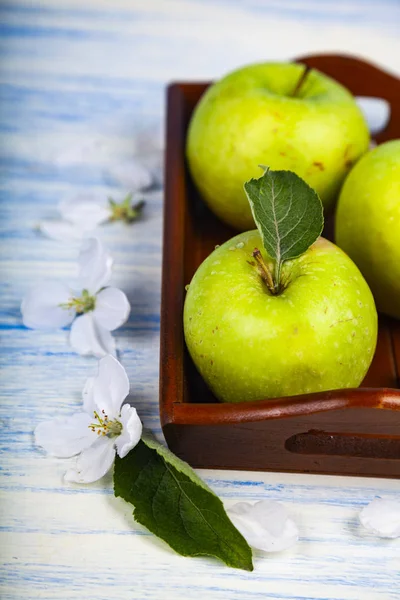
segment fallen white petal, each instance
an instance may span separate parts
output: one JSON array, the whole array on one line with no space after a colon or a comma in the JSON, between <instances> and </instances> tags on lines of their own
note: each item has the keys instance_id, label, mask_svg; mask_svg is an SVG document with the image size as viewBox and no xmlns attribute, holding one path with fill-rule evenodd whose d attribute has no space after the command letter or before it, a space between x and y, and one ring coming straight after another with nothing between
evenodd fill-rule
<instances>
[{"instance_id":1,"label":"fallen white petal","mask_svg":"<svg viewBox=\"0 0 400 600\"><path fill-rule=\"evenodd\" d=\"M391 112L390 105L385 99L373 97L356 97L356 102L363 113L368 125L369 130L372 136L376 135L384 130L389 121Z\"/></svg>"},{"instance_id":2,"label":"fallen white petal","mask_svg":"<svg viewBox=\"0 0 400 600\"><path fill-rule=\"evenodd\" d=\"M359 519L362 525L370 532L380 537L387 538L395 538L400 537L400 501L375 498L372 502L362 509L359 515Z\"/></svg>"},{"instance_id":3,"label":"fallen white petal","mask_svg":"<svg viewBox=\"0 0 400 600\"><path fill-rule=\"evenodd\" d=\"M136 153L141 156L163 151L165 137L163 123L160 119L156 122L154 122L140 130L137 133L134 140Z\"/></svg>"},{"instance_id":4,"label":"fallen white petal","mask_svg":"<svg viewBox=\"0 0 400 600\"><path fill-rule=\"evenodd\" d=\"M284 506L278 502L267 500L263 500L253 504L246 502L240 502L226 510L229 517L235 526L252 547L266 552L277 552L287 549L293 545L298 541L299 533L297 526L292 519L290 519Z\"/></svg>"},{"instance_id":5,"label":"fallen white petal","mask_svg":"<svg viewBox=\"0 0 400 600\"><path fill-rule=\"evenodd\" d=\"M164 171L163 164L164 156L162 152L157 152L142 157L141 159L143 166L147 168L150 172L152 181L152 185L162 186L164 177Z\"/></svg>"},{"instance_id":6,"label":"fallen white petal","mask_svg":"<svg viewBox=\"0 0 400 600\"><path fill-rule=\"evenodd\" d=\"M93 312L93 316L98 324L110 331L115 330L126 322L129 316L131 307L125 294L117 288L111 287L107 287L98 293L96 297L96 304Z\"/></svg>"},{"instance_id":7,"label":"fallen white petal","mask_svg":"<svg viewBox=\"0 0 400 600\"><path fill-rule=\"evenodd\" d=\"M21 310L24 326L35 329L52 329L65 327L71 323L75 316L75 311L61 308L59 304L67 303L71 295L69 288L65 284L55 281L53 282L49 281L37 284L28 292L21 304Z\"/></svg>"},{"instance_id":8,"label":"fallen white petal","mask_svg":"<svg viewBox=\"0 0 400 600\"><path fill-rule=\"evenodd\" d=\"M136 409L127 404L122 407L120 419L119 419L123 426L122 434L115 438L115 443L118 455L121 459L125 457L133 447L135 447L140 440L142 433L142 424L140 419L137 414Z\"/></svg>"},{"instance_id":9,"label":"fallen white petal","mask_svg":"<svg viewBox=\"0 0 400 600\"><path fill-rule=\"evenodd\" d=\"M91 416L86 413L81 412L67 417L58 417L50 421L40 423L36 428L34 434L36 444L42 447L50 455L62 458L67 458L76 455L92 445L98 437L89 427L93 419Z\"/></svg>"},{"instance_id":10,"label":"fallen white petal","mask_svg":"<svg viewBox=\"0 0 400 600\"><path fill-rule=\"evenodd\" d=\"M136 154L140 159L141 164L150 171L152 179L152 185L162 186L163 182L164 141L165 141L164 129L162 121L157 121L137 132L135 139Z\"/></svg>"},{"instance_id":11,"label":"fallen white petal","mask_svg":"<svg viewBox=\"0 0 400 600\"><path fill-rule=\"evenodd\" d=\"M99 411L104 410L110 420L118 417L120 412L121 406L123 402L129 393L130 386L128 377L124 368L113 356L106 356L99 361L98 369L98 373L95 377L93 383L93 399Z\"/></svg>"},{"instance_id":12,"label":"fallen white petal","mask_svg":"<svg viewBox=\"0 0 400 600\"><path fill-rule=\"evenodd\" d=\"M81 241L85 234L84 230L77 226L64 221L48 220L50 221L44 221L39 224L39 229L42 234L52 239L66 243L73 243Z\"/></svg>"},{"instance_id":13,"label":"fallen white petal","mask_svg":"<svg viewBox=\"0 0 400 600\"><path fill-rule=\"evenodd\" d=\"M83 289L87 289L90 294L94 294L107 285L111 278L113 261L110 255L98 238L89 238L83 242L78 258L79 272L78 278Z\"/></svg>"},{"instance_id":14,"label":"fallen white petal","mask_svg":"<svg viewBox=\"0 0 400 600\"><path fill-rule=\"evenodd\" d=\"M63 199L59 204L59 210L63 219L76 225L86 231L92 230L102 223L106 222L111 217L111 210L107 199L105 195L100 196L92 194L78 194L78 195Z\"/></svg>"},{"instance_id":15,"label":"fallen white petal","mask_svg":"<svg viewBox=\"0 0 400 600\"><path fill-rule=\"evenodd\" d=\"M82 355L93 355L97 357L102 357L108 354L115 354L116 349L115 345L115 341L111 333L97 324L93 318L92 313L86 313L76 318L71 327L70 336L70 343L73 349L78 353Z\"/></svg>"},{"instance_id":16,"label":"fallen white petal","mask_svg":"<svg viewBox=\"0 0 400 600\"><path fill-rule=\"evenodd\" d=\"M57 165L61 167L65 167L86 162L101 157L103 153L105 145L105 141L97 136L90 137L89 133L85 133L85 138L83 143L79 144L74 144L66 148L55 157L54 162Z\"/></svg>"},{"instance_id":17,"label":"fallen white petal","mask_svg":"<svg viewBox=\"0 0 400 600\"><path fill-rule=\"evenodd\" d=\"M115 458L115 451L113 439L103 436L99 436L93 444L93 445L82 452L77 458L75 468L68 470L63 478L68 482L83 483L91 483L100 479L110 470Z\"/></svg>"},{"instance_id":18,"label":"fallen white petal","mask_svg":"<svg viewBox=\"0 0 400 600\"><path fill-rule=\"evenodd\" d=\"M106 176L111 178L112 181L132 192L136 192L147 188L151 186L153 182L151 172L140 162L133 158L110 167L106 172Z\"/></svg>"}]
</instances>

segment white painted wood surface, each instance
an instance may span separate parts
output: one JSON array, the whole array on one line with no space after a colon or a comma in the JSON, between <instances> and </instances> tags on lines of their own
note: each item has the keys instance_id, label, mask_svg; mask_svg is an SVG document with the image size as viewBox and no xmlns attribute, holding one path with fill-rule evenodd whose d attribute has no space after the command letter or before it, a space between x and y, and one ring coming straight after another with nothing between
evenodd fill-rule
<instances>
[{"instance_id":1,"label":"white painted wood surface","mask_svg":"<svg viewBox=\"0 0 400 600\"><path fill-rule=\"evenodd\" d=\"M200 473L227 505L239 500L277 499L285 503L301 528L301 541L291 551L273 556L256 556L253 574L232 570L210 559L182 559L132 521L130 507L112 496L110 478L84 488L61 483L66 462L48 458L33 446L32 431L38 422L56 414L69 414L80 402L80 392L86 377L95 371L95 360L74 355L67 344L67 331L44 333L23 328L18 306L29 285L43 278L71 278L76 249L42 238L33 228L40 219L56 217L55 206L62 195L83 191L97 191L121 197L126 190L113 184L103 168L120 157L128 159L137 131L162 121L165 83L175 79L209 79L250 61L285 58L314 51L348 51L376 61L394 71L400 71L400 45L395 33L399 23L398 0L275 1L247 0L92 0L1 2L1 98L0 102L1 166L1 373L1 598L87 599L213 599L391 600L400 598L400 540L382 541L360 531L356 512L376 496L392 498L400 496L399 481L257 473L206 471ZM158 414L158 370L162 191L150 195L145 220L128 228L117 224L103 227L100 234L111 250L116 262L114 282L128 293L132 306L132 317L117 336L121 360L130 375L133 400L146 426L161 436ZM54 160L66 151L75 152L101 137L102 151L86 151L79 165L60 164Z\"/></svg>"}]
</instances>

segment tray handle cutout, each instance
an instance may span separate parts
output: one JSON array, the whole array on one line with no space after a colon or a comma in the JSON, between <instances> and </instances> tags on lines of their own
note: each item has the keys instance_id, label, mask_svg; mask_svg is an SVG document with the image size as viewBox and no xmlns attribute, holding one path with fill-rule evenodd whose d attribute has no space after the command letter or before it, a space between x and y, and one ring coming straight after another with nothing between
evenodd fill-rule
<instances>
[{"instance_id":1,"label":"tray handle cutout","mask_svg":"<svg viewBox=\"0 0 400 600\"><path fill-rule=\"evenodd\" d=\"M347 433L328 432L317 430L310 430L307 432L296 434L287 439L285 443L285 449L293 453L311 455L349 456L354 457L366 458L389 459L400 460L400 437Z\"/></svg>"}]
</instances>

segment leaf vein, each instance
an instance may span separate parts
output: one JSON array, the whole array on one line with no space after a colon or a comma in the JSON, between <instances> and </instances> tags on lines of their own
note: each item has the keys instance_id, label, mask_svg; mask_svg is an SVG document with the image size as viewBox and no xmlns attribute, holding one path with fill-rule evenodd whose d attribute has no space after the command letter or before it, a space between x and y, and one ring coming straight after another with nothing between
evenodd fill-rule
<instances>
[{"instance_id":1,"label":"leaf vein","mask_svg":"<svg viewBox=\"0 0 400 600\"><path fill-rule=\"evenodd\" d=\"M218 540L223 542L234 554L238 552L217 533L210 523L206 520L203 514L197 506L193 502L183 489L179 481L175 476L175 475L170 468L167 462L164 460L165 465L168 470L172 476L175 480L178 487L182 494L187 498L189 502L200 515L202 519L210 530L213 532L215 536Z\"/></svg>"}]
</instances>

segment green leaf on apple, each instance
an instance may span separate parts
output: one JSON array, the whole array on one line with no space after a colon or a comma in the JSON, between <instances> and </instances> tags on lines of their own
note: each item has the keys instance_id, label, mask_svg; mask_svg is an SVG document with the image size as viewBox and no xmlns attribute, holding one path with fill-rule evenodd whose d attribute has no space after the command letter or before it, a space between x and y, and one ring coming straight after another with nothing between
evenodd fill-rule
<instances>
[{"instance_id":1,"label":"green leaf on apple","mask_svg":"<svg viewBox=\"0 0 400 600\"><path fill-rule=\"evenodd\" d=\"M114 469L114 493L134 505L134 519L169 544L175 551L184 556L198 556L205 555L219 558L229 566L249 571L253 570L251 549L243 537L228 518L221 501L196 474L187 463L182 461L151 437L145 434L138 445L123 459L117 457Z\"/></svg>"},{"instance_id":2,"label":"green leaf on apple","mask_svg":"<svg viewBox=\"0 0 400 600\"><path fill-rule=\"evenodd\" d=\"M265 250L274 261L273 286L272 293L279 293L281 286L281 269L284 262L297 257L304 253L318 238L322 232L324 221L322 203L317 193L303 180L292 171L273 171L267 168L264 173L259 179L252 179L243 185L248 199L254 219L261 236Z\"/></svg>"}]
</instances>

